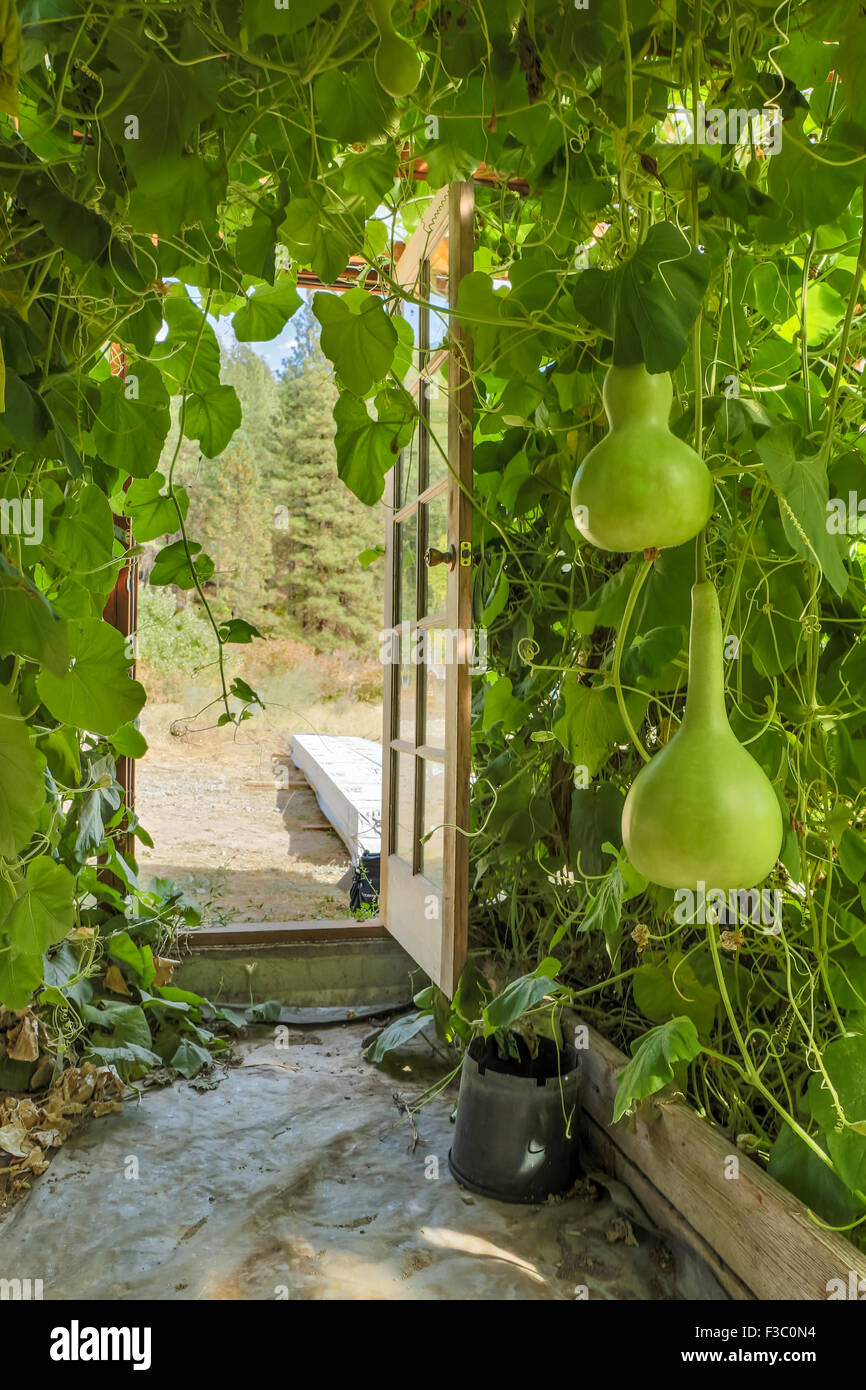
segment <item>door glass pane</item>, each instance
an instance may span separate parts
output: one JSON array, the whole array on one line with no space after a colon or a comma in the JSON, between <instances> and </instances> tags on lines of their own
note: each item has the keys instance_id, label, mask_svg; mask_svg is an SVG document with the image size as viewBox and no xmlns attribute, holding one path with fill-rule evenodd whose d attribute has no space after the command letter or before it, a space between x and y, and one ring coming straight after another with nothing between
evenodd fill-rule
<instances>
[{"instance_id":1,"label":"door glass pane","mask_svg":"<svg viewBox=\"0 0 866 1390\"><path fill-rule=\"evenodd\" d=\"M442 630L433 629L425 631L425 675L426 679L424 697L425 720L424 739L425 744L444 749L446 724L446 696L445 635Z\"/></svg>"},{"instance_id":2,"label":"door glass pane","mask_svg":"<svg viewBox=\"0 0 866 1390\"><path fill-rule=\"evenodd\" d=\"M417 564L418 556L417 515L414 514L399 524L400 542L398 553L400 557L400 604L399 621L415 621L417 616Z\"/></svg>"},{"instance_id":3,"label":"door glass pane","mask_svg":"<svg viewBox=\"0 0 866 1390\"><path fill-rule=\"evenodd\" d=\"M397 766L397 773L394 786L394 853L411 866L413 861L415 768L416 760L415 755L399 752L396 756Z\"/></svg>"},{"instance_id":4,"label":"door glass pane","mask_svg":"<svg viewBox=\"0 0 866 1390\"><path fill-rule=\"evenodd\" d=\"M399 739L415 743L416 695L418 666L411 658L416 645L414 633L402 633L399 640L400 646L400 664L398 669L397 696L399 713L397 726Z\"/></svg>"},{"instance_id":5,"label":"door glass pane","mask_svg":"<svg viewBox=\"0 0 866 1390\"><path fill-rule=\"evenodd\" d=\"M427 385L427 392L429 403L429 457L427 483L428 487L441 480L448 474L448 404L447 385L441 372L437 371L430 379Z\"/></svg>"},{"instance_id":6,"label":"door glass pane","mask_svg":"<svg viewBox=\"0 0 866 1390\"><path fill-rule=\"evenodd\" d=\"M422 848L424 875L441 888L443 881L444 830L444 804L445 772L444 765L424 759L424 809L423 826L425 835L432 831L430 838L424 841Z\"/></svg>"},{"instance_id":7,"label":"door glass pane","mask_svg":"<svg viewBox=\"0 0 866 1390\"><path fill-rule=\"evenodd\" d=\"M426 514L426 546L447 553L449 548L448 533L448 501L447 492L443 492L429 503L423 505L423 509ZM426 591L425 614L431 616L445 615L447 601L447 589L449 570L447 564L426 567Z\"/></svg>"},{"instance_id":8,"label":"door glass pane","mask_svg":"<svg viewBox=\"0 0 866 1390\"><path fill-rule=\"evenodd\" d=\"M407 504L420 491L419 480L418 456L420 447L419 432L416 428L413 434L411 441L403 451L399 475L399 484L397 503L398 508Z\"/></svg>"}]
</instances>

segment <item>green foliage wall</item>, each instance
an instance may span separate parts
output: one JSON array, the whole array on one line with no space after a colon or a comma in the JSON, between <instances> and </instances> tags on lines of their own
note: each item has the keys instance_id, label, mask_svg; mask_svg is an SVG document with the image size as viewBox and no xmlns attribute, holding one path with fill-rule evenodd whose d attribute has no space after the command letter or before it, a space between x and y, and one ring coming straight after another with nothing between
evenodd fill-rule
<instances>
[{"instance_id":1,"label":"green foliage wall","mask_svg":"<svg viewBox=\"0 0 866 1390\"><path fill-rule=\"evenodd\" d=\"M474 341L478 622L490 633L490 670L476 693L474 885L478 934L526 964L557 950L576 983L576 999L617 1038L641 1040L623 1086L623 1106L673 1080L835 1223L858 1221L866 1207L863 782L861 494L863 213L866 107L860 73L866 18L850 4L596 0L585 11L564 0L454 0L394 6L394 21L423 59L418 87L396 100L379 85L372 62L379 37L362 3L201 0L182 5L29 0L3 6L0 327L6 385L0 424L4 497L42 501L46 531L37 544L3 535L0 736L11 777L3 780L0 999L26 1000L42 978L42 958L87 908L91 869L65 837L71 808L96 789L90 755L79 762L82 726L99 757L125 745L144 694L126 675L128 655L99 618L123 554L110 517L125 507L141 539L182 532L158 557L155 578L196 592L204 610L214 562L195 546L175 453L160 464L174 401L179 435L212 459L227 449L242 421L207 314L230 313L241 342L275 337L300 307L293 276L299 265L329 282L360 251L386 291L315 296L313 307L339 392L332 411L339 476L363 505L378 503L387 471L417 423L403 383L412 343L386 247L413 230L430 190L485 165L498 176L478 200L475 272L462 284L458 312ZM692 546L653 558L601 555L579 538L567 494L576 466L604 429L599 385L610 360L674 373L673 428L700 449L715 475L716 507L703 551L738 652L728 663L728 702L735 728L773 780L785 808L786 838L769 886L783 896L780 933L677 922L670 899L637 877L618 846L618 807L643 755L668 738L682 711ZM704 134L714 111L763 112L773 127L732 140L677 141L681 107ZM256 692L218 668L223 720L248 717ZM212 617L215 650L252 638L248 622ZM828 528L827 502L850 499L843 530ZM105 350L120 343L126 375L112 377Z\"/></svg>"}]
</instances>

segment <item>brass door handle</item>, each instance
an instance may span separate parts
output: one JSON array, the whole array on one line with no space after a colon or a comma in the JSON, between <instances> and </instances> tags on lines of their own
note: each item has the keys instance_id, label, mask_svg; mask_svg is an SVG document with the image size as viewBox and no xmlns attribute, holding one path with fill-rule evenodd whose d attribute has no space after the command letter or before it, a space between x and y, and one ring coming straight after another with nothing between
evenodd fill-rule
<instances>
[{"instance_id":1,"label":"brass door handle","mask_svg":"<svg viewBox=\"0 0 866 1390\"><path fill-rule=\"evenodd\" d=\"M424 556L425 565L429 568L444 564L451 570L455 567L457 557L456 546L452 544L447 552L431 547L426 550Z\"/></svg>"}]
</instances>

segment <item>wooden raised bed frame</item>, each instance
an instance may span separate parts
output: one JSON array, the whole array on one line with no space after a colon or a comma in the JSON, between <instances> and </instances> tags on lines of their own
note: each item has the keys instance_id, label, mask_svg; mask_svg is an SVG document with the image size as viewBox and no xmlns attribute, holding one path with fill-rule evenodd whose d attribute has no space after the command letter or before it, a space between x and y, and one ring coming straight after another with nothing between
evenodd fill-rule
<instances>
[{"instance_id":1,"label":"wooden raised bed frame","mask_svg":"<svg viewBox=\"0 0 866 1390\"><path fill-rule=\"evenodd\" d=\"M737 1148L723 1132L705 1122L683 1102L640 1102L635 1120L626 1117L614 1126L611 1122L618 1075L629 1059L590 1027L588 1048L580 1052L583 1067L580 1136L587 1157L628 1185L658 1228L682 1239L709 1265L732 1300L827 1300L830 1280L841 1280L846 1290L861 1288L860 1297L866 1300L866 1257L845 1238L819 1226L803 1204ZM737 1156L739 1177L726 1177L731 1155Z\"/></svg>"}]
</instances>

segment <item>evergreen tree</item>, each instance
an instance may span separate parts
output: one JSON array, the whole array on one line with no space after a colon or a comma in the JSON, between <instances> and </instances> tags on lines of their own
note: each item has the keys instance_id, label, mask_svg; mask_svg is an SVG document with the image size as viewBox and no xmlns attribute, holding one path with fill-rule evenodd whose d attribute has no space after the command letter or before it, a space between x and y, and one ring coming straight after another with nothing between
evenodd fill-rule
<instances>
[{"instance_id":1,"label":"evergreen tree","mask_svg":"<svg viewBox=\"0 0 866 1390\"><path fill-rule=\"evenodd\" d=\"M267 484L277 512L273 538L273 584L279 595L274 604L275 612L283 614L320 648L349 641L368 657L377 651L382 610L382 565L366 570L358 562L358 553L381 542L383 533L382 507L366 507L350 494L338 476L333 442L334 426L332 411L337 394L331 369L318 346L318 323L306 306L295 319L296 340L276 387L277 412L273 446L266 457Z\"/></svg>"}]
</instances>

